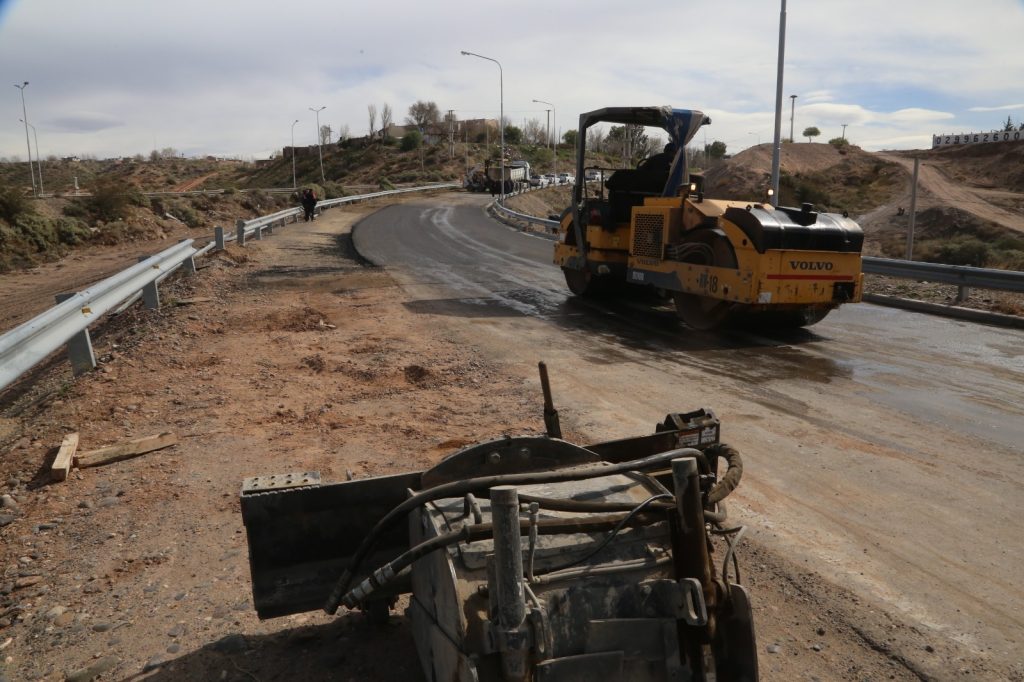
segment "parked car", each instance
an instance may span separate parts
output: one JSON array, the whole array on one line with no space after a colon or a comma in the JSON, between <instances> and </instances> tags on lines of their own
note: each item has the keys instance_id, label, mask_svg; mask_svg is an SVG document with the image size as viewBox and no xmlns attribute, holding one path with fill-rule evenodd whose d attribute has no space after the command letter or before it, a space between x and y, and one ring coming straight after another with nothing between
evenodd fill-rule
<instances>
[{"instance_id":1,"label":"parked car","mask_svg":"<svg viewBox=\"0 0 1024 682\"><path fill-rule=\"evenodd\" d=\"M589 169L585 171L585 180L589 182L592 181L596 181L600 179L600 172L596 169Z\"/></svg>"},{"instance_id":2,"label":"parked car","mask_svg":"<svg viewBox=\"0 0 1024 682\"><path fill-rule=\"evenodd\" d=\"M543 176L547 180L549 185L557 185L559 181L557 177L553 174L550 173Z\"/></svg>"},{"instance_id":3,"label":"parked car","mask_svg":"<svg viewBox=\"0 0 1024 682\"><path fill-rule=\"evenodd\" d=\"M548 177L534 174L530 176L529 183L531 187L542 188L548 186L549 182Z\"/></svg>"},{"instance_id":4,"label":"parked car","mask_svg":"<svg viewBox=\"0 0 1024 682\"><path fill-rule=\"evenodd\" d=\"M569 173L559 173L559 184L575 184L575 177Z\"/></svg>"}]
</instances>

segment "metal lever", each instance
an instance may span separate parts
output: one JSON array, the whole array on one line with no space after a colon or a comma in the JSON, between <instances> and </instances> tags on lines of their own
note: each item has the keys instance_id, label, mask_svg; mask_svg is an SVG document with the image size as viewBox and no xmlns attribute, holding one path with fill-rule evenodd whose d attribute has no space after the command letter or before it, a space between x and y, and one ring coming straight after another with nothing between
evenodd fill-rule
<instances>
[{"instance_id":1,"label":"metal lever","mask_svg":"<svg viewBox=\"0 0 1024 682\"><path fill-rule=\"evenodd\" d=\"M544 420L547 436L554 438L562 438L558 413L556 409L554 408L546 365L543 361L538 363L541 383L544 399Z\"/></svg>"}]
</instances>

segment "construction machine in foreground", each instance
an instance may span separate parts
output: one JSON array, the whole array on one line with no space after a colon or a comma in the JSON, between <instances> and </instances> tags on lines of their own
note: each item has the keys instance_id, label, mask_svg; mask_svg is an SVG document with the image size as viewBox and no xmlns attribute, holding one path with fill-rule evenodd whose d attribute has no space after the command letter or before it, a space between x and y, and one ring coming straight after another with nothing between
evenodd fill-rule
<instances>
[{"instance_id":1,"label":"construction machine in foreground","mask_svg":"<svg viewBox=\"0 0 1024 682\"><path fill-rule=\"evenodd\" d=\"M580 446L563 440L543 365L546 436L502 437L461 449L426 470L324 485L315 472L245 479L240 502L249 545L254 604L261 619L322 608L333 615L339 608L364 610L372 620L386 620L397 599L408 594L406 613L427 680L462 682L516 681L559 682L600 680L608 682L746 682L759 677L750 600L741 584L735 549L744 528L727 525L724 498L738 486L743 469L738 451L720 442L720 423L709 409L670 414L647 435Z\"/></svg>"},{"instance_id":2,"label":"construction machine in foreground","mask_svg":"<svg viewBox=\"0 0 1024 682\"><path fill-rule=\"evenodd\" d=\"M664 107L612 107L581 114L579 124L576 180L571 206L562 214L553 259L563 270L569 290L582 296L653 289L673 299L679 317L692 328L710 329L736 321L761 322L767 325L798 326L816 323L841 304L862 300L861 250L864 236L858 225L845 215L818 212L807 202L798 208L775 207L768 201L736 201L705 198L702 176L687 174L685 146L701 126L711 122L702 112ZM585 167L587 130L600 123L663 128L676 150L660 165L642 163L635 169L598 169L604 177L601 183L587 183Z\"/></svg>"}]
</instances>

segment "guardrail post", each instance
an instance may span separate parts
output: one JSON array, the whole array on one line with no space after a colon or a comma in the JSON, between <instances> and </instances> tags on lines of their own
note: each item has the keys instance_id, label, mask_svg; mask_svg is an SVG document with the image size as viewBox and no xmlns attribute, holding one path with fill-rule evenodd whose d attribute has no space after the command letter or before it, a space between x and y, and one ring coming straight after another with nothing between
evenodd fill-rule
<instances>
[{"instance_id":1,"label":"guardrail post","mask_svg":"<svg viewBox=\"0 0 1024 682\"><path fill-rule=\"evenodd\" d=\"M67 341L68 357L75 377L94 369L97 365L92 346L88 329L87 327ZM59 304L77 294L71 293L62 293L55 296L56 302Z\"/></svg>"},{"instance_id":2,"label":"guardrail post","mask_svg":"<svg viewBox=\"0 0 1024 682\"><path fill-rule=\"evenodd\" d=\"M224 250L225 248L224 231L222 227L216 225L214 234L215 242L215 250Z\"/></svg>"},{"instance_id":3,"label":"guardrail post","mask_svg":"<svg viewBox=\"0 0 1024 682\"><path fill-rule=\"evenodd\" d=\"M182 264L188 276L196 275L197 270L193 256L190 256L182 262ZM183 239L178 242L184 241L188 241L188 239Z\"/></svg>"},{"instance_id":4,"label":"guardrail post","mask_svg":"<svg viewBox=\"0 0 1024 682\"><path fill-rule=\"evenodd\" d=\"M159 294L156 281L154 280L142 288L142 299L144 304L147 309L156 310L160 308ZM148 259L148 256L140 256L138 260L142 262Z\"/></svg>"},{"instance_id":5,"label":"guardrail post","mask_svg":"<svg viewBox=\"0 0 1024 682\"><path fill-rule=\"evenodd\" d=\"M237 234L236 241L239 246L245 246L245 221L239 218L236 223Z\"/></svg>"},{"instance_id":6,"label":"guardrail post","mask_svg":"<svg viewBox=\"0 0 1024 682\"><path fill-rule=\"evenodd\" d=\"M970 288L964 285L959 285L956 300L957 303L961 303L968 299L970 295Z\"/></svg>"},{"instance_id":7,"label":"guardrail post","mask_svg":"<svg viewBox=\"0 0 1024 682\"><path fill-rule=\"evenodd\" d=\"M258 241L264 239L262 234L264 227L263 225L260 225L255 228L254 235L254 239Z\"/></svg>"}]
</instances>

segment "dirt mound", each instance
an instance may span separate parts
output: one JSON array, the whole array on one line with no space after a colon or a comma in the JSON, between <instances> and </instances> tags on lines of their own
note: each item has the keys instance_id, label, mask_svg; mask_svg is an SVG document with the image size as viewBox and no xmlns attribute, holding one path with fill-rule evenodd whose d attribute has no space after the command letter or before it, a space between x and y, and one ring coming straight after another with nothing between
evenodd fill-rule
<instances>
[{"instance_id":1,"label":"dirt mound","mask_svg":"<svg viewBox=\"0 0 1024 682\"><path fill-rule=\"evenodd\" d=\"M902 171L895 165L853 145L840 149L828 144L783 144L780 160L780 204L797 205L808 201L822 210L857 213L885 202L903 185ZM709 197L750 201L762 200L770 182L772 152L770 144L762 144L744 151L711 168L705 175L705 191Z\"/></svg>"},{"instance_id":2,"label":"dirt mound","mask_svg":"<svg viewBox=\"0 0 1024 682\"><path fill-rule=\"evenodd\" d=\"M831 144L817 143L788 143L781 146L780 164L782 169L792 174L822 171L842 162L845 158L868 154L858 147L850 145L841 150ZM770 173L772 164L772 144L765 143L751 147L740 152L727 161L737 163L756 172Z\"/></svg>"}]
</instances>

